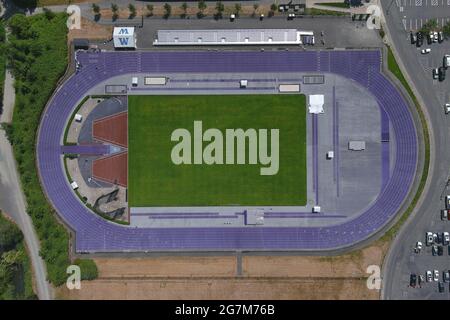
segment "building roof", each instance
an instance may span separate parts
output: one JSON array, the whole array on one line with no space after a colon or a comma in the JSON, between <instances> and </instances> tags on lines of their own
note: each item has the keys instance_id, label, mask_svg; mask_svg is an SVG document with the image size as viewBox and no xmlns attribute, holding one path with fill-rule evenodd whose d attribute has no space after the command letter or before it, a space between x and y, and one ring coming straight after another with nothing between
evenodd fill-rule
<instances>
[{"instance_id":1,"label":"building roof","mask_svg":"<svg viewBox=\"0 0 450 320\"><path fill-rule=\"evenodd\" d=\"M154 41L154 45L234 45L245 44L249 45L262 44L296 44L301 42L298 30L294 29L216 29L212 30L158 30L157 36L157 40Z\"/></svg>"},{"instance_id":2,"label":"building roof","mask_svg":"<svg viewBox=\"0 0 450 320\"><path fill-rule=\"evenodd\" d=\"M323 107L324 101L324 95L309 95L309 113L315 113L313 114L323 113L324 111Z\"/></svg>"},{"instance_id":3,"label":"building roof","mask_svg":"<svg viewBox=\"0 0 450 320\"><path fill-rule=\"evenodd\" d=\"M135 27L114 27L113 34L113 36L130 36L134 35L135 29Z\"/></svg>"}]
</instances>

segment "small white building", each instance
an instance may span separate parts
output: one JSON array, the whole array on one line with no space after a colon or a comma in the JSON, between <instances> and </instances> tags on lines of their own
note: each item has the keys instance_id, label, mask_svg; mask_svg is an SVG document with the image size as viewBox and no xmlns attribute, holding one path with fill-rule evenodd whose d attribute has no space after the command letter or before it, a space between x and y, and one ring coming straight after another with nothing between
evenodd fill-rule
<instances>
[{"instance_id":1,"label":"small white building","mask_svg":"<svg viewBox=\"0 0 450 320\"><path fill-rule=\"evenodd\" d=\"M309 113L315 114L324 113L324 107L323 109L324 101L324 95L309 95Z\"/></svg>"},{"instance_id":2,"label":"small white building","mask_svg":"<svg viewBox=\"0 0 450 320\"><path fill-rule=\"evenodd\" d=\"M240 88L247 88L248 82L247 80L240 80Z\"/></svg>"},{"instance_id":3,"label":"small white building","mask_svg":"<svg viewBox=\"0 0 450 320\"><path fill-rule=\"evenodd\" d=\"M117 49L135 49L136 47L136 42L135 27L114 27L113 36L114 47Z\"/></svg>"},{"instance_id":4,"label":"small white building","mask_svg":"<svg viewBox=\"0 0 450 320\"><path fill-rule=\"evenodd\" d=\"M246 211L246 225L263 225L264 223L264 211L259 209L249 209L247 210Z\"/></svg>"}]
</instances>

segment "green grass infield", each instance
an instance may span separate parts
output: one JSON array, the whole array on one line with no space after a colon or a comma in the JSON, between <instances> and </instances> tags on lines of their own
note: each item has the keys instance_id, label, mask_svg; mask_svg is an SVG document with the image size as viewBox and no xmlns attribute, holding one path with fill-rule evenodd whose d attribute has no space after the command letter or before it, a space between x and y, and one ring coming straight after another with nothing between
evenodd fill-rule
<instances>
[{"instance_id":1,"label":"green grass infield","mask_svg":"<svg viewBox=\"0 0 450 320\"><path fill-rule=\"evenodd\" d=\"M249 206L268 205L306 205L306 100L304 95L276 95L146 96L129 96L128 106L129 154L128 183L129 207L160 206L219 206L245 205ZM226 145L231 145L227 139L226 129L240 129L245 131L254 129L257 134L257 153L257 163L249 164L251 147L250 139L245 138L245 164L237 164L238 140L234 140L234 164L226 163L227 151ZM217 148L209 154L216 156L223 152L223 164L206 164L203 157L209 145L219 139L216 135L205 141L205 137L194 133L194 121L202 121L202 134L212 127L223 134L223 147L219 148L220 144L214 144ZM172 133L177 129L186 129L190 134L190 149L186 147L183 151L190 150L191 155L191 164L184 163L175 164L172 157L173 149L183 139L173 140ZM267 155L274 157L275 149L272 143L272 132L278 129L278 170L274 170L271 175L261 175L261 169L272 165L262 161L260 141L267 141L268 146ZM200 154L195 165L195 149ZM261 134L261 129L267 129L267 137ZM183 157L190 153L179 152ZM198 137L196 145L194 136Z\"/></svg>"}]
</instances>

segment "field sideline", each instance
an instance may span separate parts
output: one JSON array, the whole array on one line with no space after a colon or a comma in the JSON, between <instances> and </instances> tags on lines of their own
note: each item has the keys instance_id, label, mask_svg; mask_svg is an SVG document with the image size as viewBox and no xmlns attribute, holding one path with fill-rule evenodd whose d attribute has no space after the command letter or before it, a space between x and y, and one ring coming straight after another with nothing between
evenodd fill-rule
<instances>
[{"instance_id":1,"label":"field sideline","mask_svg":"<svg viewBox=\"0 0 450 320\"><path fill-rule=\"evenodd\" d=\"M268 205L306 205L306 100L304 95L278 95L232 95L190 96L129 96L128 110L129 132L129 207L160 206ZM171 135L174 129L185 128L193 134L193 121L203 121L203 132L209 128L216 128L223 132L229 128L256 129L279 129L279 170L277 174L265 176L260 174L261 164L204 165L175 165L171 159L171 152L176 142L171 141ZM203 148L209 143L203 142Z\"/></svg>"}]
</instances>

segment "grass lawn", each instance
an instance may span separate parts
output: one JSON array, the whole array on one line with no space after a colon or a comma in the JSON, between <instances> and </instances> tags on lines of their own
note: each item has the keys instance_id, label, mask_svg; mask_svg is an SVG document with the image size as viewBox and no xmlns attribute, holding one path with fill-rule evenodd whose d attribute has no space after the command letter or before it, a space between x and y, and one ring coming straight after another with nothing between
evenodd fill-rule
<instances>
[{"instance_id":1,"label":"grass lawn","mask_svg":"<svg viewBox=\"0 0 450 320\"><path fill-rule=\"evenodd\" d=\"M233 95L213 96L130 96L128 105L129 137L129 207L148 206L200 206L223 205L306 205L306 101L304 95ZM193 120L201 120L203 124L203 132L209 128L217 128L224 134L226 129L279 129L279 169L276 175L260 175L261 164L211 164L185 164L175 165L171 159L172 148L178 143L171 141L171 134L175 129L185 128L193 134ZM204 141L203 148L209 143Z\"/></svg>"}]
</instances>

